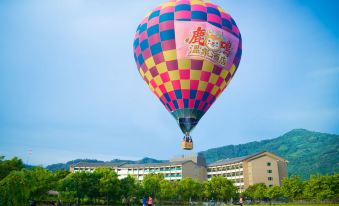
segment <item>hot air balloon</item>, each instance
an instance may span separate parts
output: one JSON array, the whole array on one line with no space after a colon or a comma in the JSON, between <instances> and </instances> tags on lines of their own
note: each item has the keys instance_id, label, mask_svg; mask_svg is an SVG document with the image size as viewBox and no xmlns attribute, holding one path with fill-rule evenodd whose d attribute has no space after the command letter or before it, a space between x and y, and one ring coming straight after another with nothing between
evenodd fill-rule
<instances>
[{"instance_id":1,"label":"hot air balloon","mask_svg":"<svg viewBox=\"0 0 339 206\"><path fill-rule=\"evenodd\" d=\"M242 50L242 44L240 32L233 18L220 7L210 2L201 0L172 0L157 7L147 14L138 27L136 33L133 46L134 50L134 57L140 74L151 90L175 119L180 127L184 135L181 148L189 150L193 148L193 142L190 134L203 116L219 96L225 89L233 77L237 69L240 62Z\"/></svg>"}]
</instances>

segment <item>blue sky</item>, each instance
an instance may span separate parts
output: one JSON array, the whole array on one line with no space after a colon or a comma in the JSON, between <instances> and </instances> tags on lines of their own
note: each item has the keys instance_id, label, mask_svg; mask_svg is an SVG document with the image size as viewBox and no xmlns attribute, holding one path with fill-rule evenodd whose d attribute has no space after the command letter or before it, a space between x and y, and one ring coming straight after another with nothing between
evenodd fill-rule
<instances>
[{"instance_id":1,"label":"blue sky","mask_svg":"<svg viewBox=\"0 0 339 206\"><path fill-rule=\"evenodd\" d=\"M120 2L107 0L96 1L78 0L34 1L0 1L0 153L9 158L16 156L31 164L47 164L67 161L77 158L95 158L109 161L114 158L139 159L146 156L162 159L168 159L175 155L186 154L180 149L181 132L173 118L151 92L141 78L134 63L132 47L135 31L140 21L147 12L164 1L160 0L146 1L134 0ZM229 144L237 144L276 137L294 128L303 128L311 130L339 134L339 28L338 19L339 2L326 0L277 0L273 1L265 0L216 0L212 2L221 6L233 16L239 27L243 37L243 54L239 69L229 86L199 123L192 135L195 141L195 152ZM29 158L28 149L34 152Z\"/></svg>"}]
</instances>

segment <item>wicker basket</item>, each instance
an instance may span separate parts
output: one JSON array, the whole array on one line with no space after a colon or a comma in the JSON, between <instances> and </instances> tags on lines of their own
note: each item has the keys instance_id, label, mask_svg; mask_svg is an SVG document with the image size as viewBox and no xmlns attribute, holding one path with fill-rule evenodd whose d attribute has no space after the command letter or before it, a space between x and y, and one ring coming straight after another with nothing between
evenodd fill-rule
<instances>
[{"instance_id":1,"label":"wicker basket","mask_svg":"<svg viewBox=\"0 0 339 206\"><path fill-rule=\"evenodd\" d=\"M188 150L192 150L193 148L193 142L182 141L181 145L182 147L182 149Z\"/></svg>"}]
</instances>

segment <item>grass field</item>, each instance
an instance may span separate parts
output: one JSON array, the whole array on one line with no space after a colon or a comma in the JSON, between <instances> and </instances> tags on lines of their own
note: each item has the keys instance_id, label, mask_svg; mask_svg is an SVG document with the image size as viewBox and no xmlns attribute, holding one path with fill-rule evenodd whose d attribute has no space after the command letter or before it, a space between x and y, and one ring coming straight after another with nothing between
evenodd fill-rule
<instances>
[{"instance_id":1,"label":"grass field","mask_svg":"<svg viewBox=\"0 0 339 206\"><path fill-rule=\"evenodd\" d=\"M339 206L339 203L317 203L293 204L285 203L287 204L272 204L272 206ZM225 206L229 204L227 204L196 204L196 206ZM268 204L258 204L254 205L254 204L252 205L245 205L248 206L271 206ZM158 206L175 206L173 205L163 205L159 204L161 205L155 205ZM174 205L177 206L189 206L187 205Z\"/></svg>"},{"instance_id":2,"label":"grass field","mask_svg":"<svg viewBox=\"0 0 339 206\"><path fill-rule=\"evenodd\" d=\"M272 206L339 206L339 203L312 203L296 204L291 204L288 203L284 204L272 204ZM260 204L258 205L247 205L250 206L269 206L269 204Z\"/></svg>"},{"instance_id":3,"label":"grass field","mask_svg":"<svg viewBox=\"0 0 339 206\"><path fill-rule=\"evenodd\" d=\"M314 203L296 204L291 204L285 203L287 204L271 204L271 206L339 206L339 203ZM189 205L202 206L232 206L229 204L209 204L205 203L207 204L191 204ZM156 206L187 206L190 204L182 205L177 205L171 204L173 205L156 204ZM253 204L251 205L243 205L246 206L270 206L270 204Z\"/></svg>"},{"instance_id":4,"label":"grass field","mask_svg":"<svg viewBox=\"0 0 339 206\"><path fill-rule=\"evenodd\" d=\"M295 204L291 204L287 203L285 204L254 204L248 205L250 204L246 204L243 206L339 206L339 203L313 203ZM156 204L152 206L194 206L192 205L197 206L233 206L229 204L210 204L204 203L206 204L187 204L183 205L173 204L170 205L166 204ZM143 204L134 204L130 206L140 206ZM118 206L116 205L108 205L111 206ZM84 206L88 206L90 205L82 205ZM91 206L95 206L93 205L92 205Z\"/></svg>"}]
</instances>

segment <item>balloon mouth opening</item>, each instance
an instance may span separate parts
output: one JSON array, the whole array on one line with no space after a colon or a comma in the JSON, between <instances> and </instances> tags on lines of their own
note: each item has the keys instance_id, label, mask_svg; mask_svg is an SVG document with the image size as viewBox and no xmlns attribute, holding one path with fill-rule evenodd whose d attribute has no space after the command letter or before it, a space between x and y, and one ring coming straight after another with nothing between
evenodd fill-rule
<instances>
[{"instance_id":1,"label":"balloon mouth opening","mask_svg":"<svg viewBox=\"0 0 339 206\"><path fill-rule=\"evenodd\" d=\"M196 125L198 124L199 120L195 118L189 117L185 117L183 118L179 118L178 121L180 127L183 133L187 136L189 136L189 134Z\"/></svg>"},{"instance_id":2,"label":"balloon mouth opening","mask_svg":"<svg viewBox=\"0 0 339 206\"><path fill-rule=\"evenodd\" d=\"M172 112L171 113L175 119L176 119L178 124L184 135L189 136L191 131L193 130L198 123L201 118L204 114L204 112L195 109L185 108L181 108L183 109L178 109Z\"/></svg>"}]
</instances>

